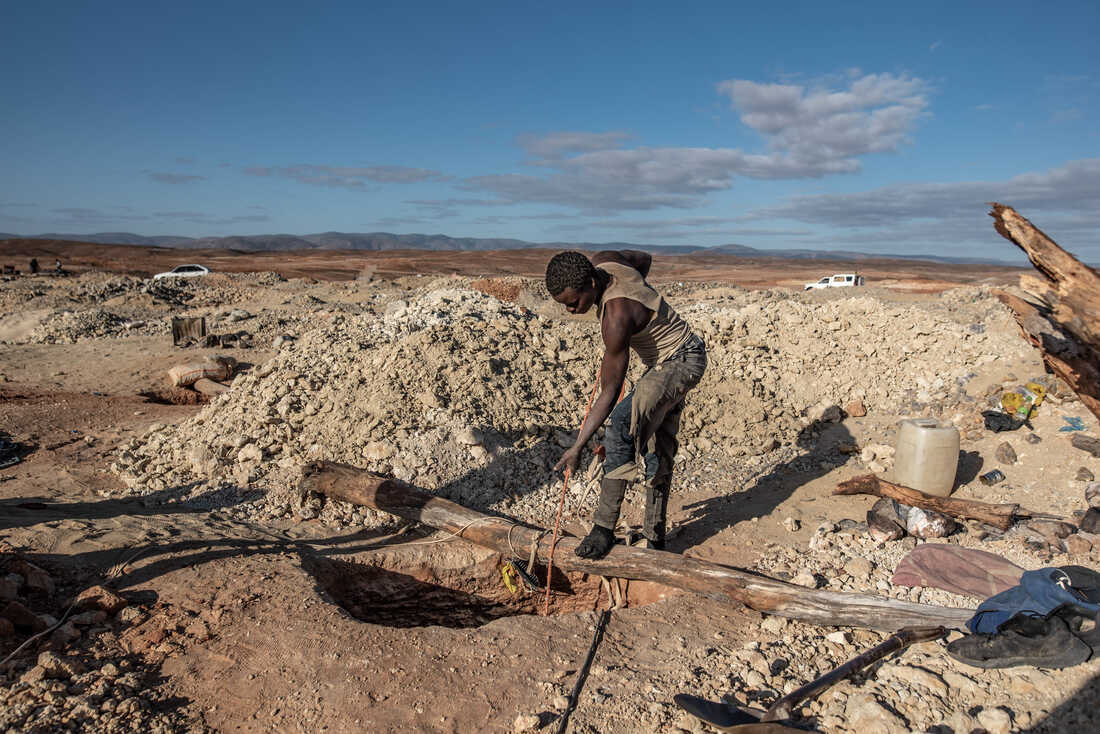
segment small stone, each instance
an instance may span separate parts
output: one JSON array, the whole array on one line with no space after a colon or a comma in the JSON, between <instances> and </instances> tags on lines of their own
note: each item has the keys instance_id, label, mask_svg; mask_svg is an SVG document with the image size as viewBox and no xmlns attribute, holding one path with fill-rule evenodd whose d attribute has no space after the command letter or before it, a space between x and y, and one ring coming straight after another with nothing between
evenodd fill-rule
<instances>
[{"instance_id":1,"label":"small stone","mask_svg":"<svg viewBox=\"0 0 1100 734\"><path fill-rule=\"evenodd\" d=\"M990 734L1006 734L1012 729L1012 719L1008 712L1000 708L992 708L988 709L984 709L977 714L977 719L981 726L985 728Z\"/></svg>"},{"instance_id":2,"label":"small stone","mask_svg":"<svg viewBox=\"0 0 1100 734\"><path fill-rule=\"evenodd\" d=\"M914 666L893 664L894 665L885 665L879 670L879 675L888 678L902 681L910 685L919 686L938 694L942 695L947 693L948 687L944 680L937 675L923 668Z\"/></svg>"},{"instance_id":3,"label":"small stone","mask_svg":"<svg viewBox=\"0 0 1100 734\"><path fill-rule=\"evenodd\" d=\"M1038 434L1034 433L1030 433L1025 436L1025 440L1031 444L1036 444L1041 443L1042 439Z\"/></svg>"},{"instance_id":4,"label":"small stone","mask_svg":"<svg viewBox=\"0 0 1100 734\"><path fill-rule=\"evenodd\" d=\"M110 614L115 614L129 605L126 600L102 586L93 586L81 592L75 600L75 605L80 609L101 610Z\"/></svg>"},{"instance_id":5,"label":"small stone","mask_svg":"<svg viewBox=\"0 0 1100 734\"><path fill-rule=\"evenodd\" d=\"M100 668L99 672L102 675L109 678L116 678L120 674L119 670L115 664L108 662Z\"/></svg>"},{"instance_id":6,"label":"small stone","mask_svg":"<svg viewBox=\"0 0 1100 734\"><path fill-rule=\"evenodd\" d=\"M946 537L954 532L958 528L958 524L948 516L928 510L917 508L910 508L906 518L906 530L912 536L920 538L937 538Z\"/></svg>"},{"instance_id":7,"label":"small stone","mask_svg":"<svg viewBox=\"0 0 1100 734\"><path fill-rule=\"evenodd\" d=\"M43 631L49 627L39 616L30 610L19 601L13 600L6 605L0 612L0 616L9 620L14 626L19 627L28 628L35 633Z\"/></svg>"},{"instance_id":8,"label":"small stone","mask_svg":"<svg viewBox=\"0 0 1100 734\"><path fill-rule=\"evenodd\" d=\"M563 711L567 709L569 704L569 698L563 695L558 695L553 698L551 702L552 708L557 711Z\"/></svg>"},{"instance_id":9,"label":"small stone","mask_svg":"<svg viewBox=\"0 0 1100 734\"><path fill-rule=\"evenodd\" d=\"M470 426L464 426L455 433L455 439L458 443L469 446L481 445L483 439L479 432Z\"/></svg>"},{"instance_id":10,"label":"small stone","mask_svg":"<svg viewBox=\"0 0 1100 734\"><path fill-rule=\"evenodd\" d=\"M86 626L102 624L108 618L108 614L101 610L91 610L74 615L69 620L76 625Z\"/></svg>"},{"instance_id":11,"label":"small stone","mask_svg":"<svg viewBox=\"0 0 1100 734\"><path fill-rule=\"evenodd\" d=\"M911 730L902 719L884 707L868 694L858 694L850 697L845 707L845 713L850 728L857 731L887 734L906 734Z\"/></svg>"},{"instance_id":12,"label":"small stone","mask_svg":"<svg viewBox=\"0 0 1100 734\"><path fill-rule=\"evenodd\" d=\"M995 458L1001 463L1011 465L1016 463L1017 459L1017 454L1009 443L1005 441L998 446L995 452Z\"/></svg>"},{"instance_id":13,"label":"small stone","mask_svg":"<svg viewBox=\"0 0 1100 734\"><path fill-rule=\"evenodd\" d=\"M1085 513L1079 524L1080 529L1089 533L1100 533L1100 508L1094 507L1090 507Z\"/></svg>"},{"instance_id":14,"label":"small stone","mask_svg":"<svg viewBox=\"0 0 1100 734\"><path fill-rule=\"evenodd\" d=\"M901 514L901 507L896 501L886 498L880 498L867 513L866 520L870 537L877 543L889 542L902 538L905 534L905 521Z\"/></svg>"},{"instance_id":15,"label":"small stone","mask_svg":"<svg viewBox=\"0 0 1100 734\"><path fill-rule=\"evenodd\" d=\"M812 589L817 588L818 584L817 577L811 572L805 569L804 569L791 579L790 583Z\"/></svg>"},{"instance_id":16,"label":"small stone","mask_svg":"<svg viewBox=\"0 0 1100 734\"><path fill-rule=\"evenodd\" d=\"M528 732L537 730L541 722L540 716L532 714L521 714L514 719L513 728L514 732Z\"/></svg>"},{"instance_id":17,"label":"small stone","mask_svg":"<svg viewBox=\"0 0 1100 734\"><path fill-rule=\"evenodd\" d=\"M827 641L840 645L849 645L852 639L850 631L839 630L827 634L825 637Z\"/></svg>"},{"instance_id":18,"label":"small stone","mask_svg":"<svg viewBox=\"0 0 1100 734\"><path fill-rule=\"evenodd\" d=\"M863 417L867 415L867 411L863 401L859 399L855 399L846 405L844 409L845 413L852 417Z\"/></svg>"},{"instance_id":19,"label":"small stone","mask_svg":"<svg viewBox=\"0 0 1100 734\"><path fill-rule=\"evenodd\" d=\"M954 691L968 694L973 693L976 689L976 681L967 676L952 670L947 670L942 673L942 677L945 683Z\"/></svg>"},{"instance_id":20,"label":"small stone","mask_svg":"<svg viewBox=\"0 0 1100 734\"><path fill-rule=\"evenodd\" d=\"M747 687L751 689L760 689L766 685L765 679L761 673L755 670L750 670L744 677L744 681Z\"/></svg>"},{"instance_id":21,"label":"small stone","mask_svg":"<svg viewBox=\"0 0 1100 734\"><path fill-rule=\"evenodd\" d=\"M1081 434L1075 434L1071 439L1071 445L1079 449L1087 452L1095 457L1100 458L1100 440L1094 437Z\"/></svg>"},{"instance_id":22,"label":"small stone","mask_svg":"<svg viewBox=\"0 0 1100 734\"><path fill-rule=\"evenodd\" d=\"M28 589L35 592L51 595L55 592L55 586L53 580L46 571L31 563L22 559L17 559L9 564L9 570L22 576Z\"/></svg>"},{"instance_id":23,"label":"small stone","mask_svg":"<svg viewBox=\"0 0 1100 734\"><path fill-rule=\"evenodd\" d=\"M37 683L46 679L47 677L47 671L42 665L36 665L28 670L20 677L20 681L29 684Z\"/></svg>"},{"instance_id":24,"label":"small stone","mask_svg":"<svg viewBox=\"0 0 1100 734\"><path fill-rule=\"evenodd\" d=\"M785 618L777 616L767 616L761 624L761 629L770 633L777 634L782 632L786 629L788 622Z\"/></svg>"},{"instance_id":25,"label":"small stone","mask_svg":"<svg viewBox=\"0 0 1100 734\"><path fill-rule=\"evenodd\" d=\"M51 643L58 648L62 648L81 637L81 632L77 630L72 621L68 621L53 631L50 636Z\"/></svg>"},{"instance_id":26,"label":"small stone","mask_svg":"<svg viewBox=\"0 0 1100 734\"><path fill-rule=\"evenodd\" d=\"M133 607L127 606L117 613L116 618L119 622L126 624L131 624L141 619L145 616L143 611L137 607Z\"/></svg>"},{"instance_id":27,"label":"small stone","mask_svg":"<svg viewBox=\"0 0 1100 734\"><path fill-rule=\"evenodd\" d=\"M18 598L18 593L23 584L24 580L20 574L10 573L0 578L0 600L13 600Z\"/></svg>"},{"instance_id":28,"label":"small stone","mask_svg":"<svg viewBox=\"0 0 1100 734\"><path fill-rule=\"evenodd\" d=\"M828 400L824 400L805 410L805 419L807 424L822 423L838 423L842 420L843 416L842 412L839 406Z\"/></svg>"},{"instance_id":29,"label":"small stone","mask_svg":"<svg viewBox=\"0 0 1100 734\"><path fill-rule=\"evenodd\" d=\"M795 532L799 530L801 526L800 521L793 517L788 516L783 522L783 525L786 530L790 532Z\"/></svg>"},{"instance_id":30,"label":"small stone","mask_svg":"<svg viewBox=\"0 0 1100 734\"><path fill-rule=\"evenodd\" d=\"M870 577L873 567L870 561L862 557L856 556L849 560L844 566L844 570L855 579L860 580L865 580Z\"/></svg>"},{"instance_id":31,"label":"small stone","mask_svg":"<svg viewBox=\"0 0 1100 734\"><path fill-rule=\"evenodd\" d=\"M1074 555L1084 555L1090 553L1093 548L1091 543L1079 534L1074 534L1065 539L1064 541L1067 552Z\"/></svg>"},{"instance_id":32,"label":"small stone","mask_svg":"<svg viewBox=\"0 0 1100 734\"><path fill-rule=\"evenodd\" d=\"M86 671L82 663L75 659L60 656L53 652L47 651L40 654L37 661L38 666L44 668L48 677L63 679L78 675Z\"/></svg>"},{"instance_id":33,"label":"small stone","mask_svg":"<svg viewBox=\"0 0 1100 734\"><path fill-rule=\"evenodd\" d=\"M1071 524L1066 522L1055 520L1034 519L1027 522L1028 528L1038 533L1049 541L1064 539L1076 532L1076 528Z\"/></svg>"},{"instance_id":34,"label":"small stone","mask_svg":"<svg viewBox=\"0 0 1100 734\"><path fill-rule=\"evenodd\" d=\"M1086 485L1084 494L1087 505L1092 508L1100 508L1100 482L1096 482L1090 481L1089 485Z\"/></svg>"}]
</instances>

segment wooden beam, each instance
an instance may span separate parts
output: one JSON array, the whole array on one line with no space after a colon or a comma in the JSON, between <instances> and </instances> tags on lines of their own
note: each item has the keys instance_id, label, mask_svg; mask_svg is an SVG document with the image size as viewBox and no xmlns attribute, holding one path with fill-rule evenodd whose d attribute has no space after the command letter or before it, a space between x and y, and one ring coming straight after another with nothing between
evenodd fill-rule
<instances>
[{"instance_id":1,"label":"wooden beam","mask_svg":"<svg viewBox=\"0 0 1100 734\"><path fill-rule=\"evenodd\" d=\"M809 589L745 571L676 554L617 545L603 559L587 560L573 555L579 539L567 536L558 540L555 563L558 569L597 575L655 582L698 594L725 603L739 603L761 612L827 626L849 626L891 631L907 626L939 626L962 629L975 610L917 604L871 595ZM330 461L305 466L301 488L327 497L377 509L458 535L463 539L505 554L526 558L532 545L537 543L537 557L543 565L549 562L550 537L542 529L520 525L509 519L484 515L401 481Z\"/></svg>"}]
</instances>

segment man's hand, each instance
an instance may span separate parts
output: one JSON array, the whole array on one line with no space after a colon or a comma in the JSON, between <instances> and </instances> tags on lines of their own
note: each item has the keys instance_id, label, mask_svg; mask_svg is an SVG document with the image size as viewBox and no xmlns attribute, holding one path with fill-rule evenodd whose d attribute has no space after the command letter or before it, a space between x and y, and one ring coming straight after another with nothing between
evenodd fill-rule
<instances>
[{"instance_id":1,"label":"man's hand","mask_svg":"<svg viewBox=\"0 0 1100 734\"><path fill-rule=\"evenodd\" d=\"M553 471L567 471L571 474L575 472L579 463L581 448L576 445L565 452L557 464L553 467Z\"/></svg>"}]
</instances>

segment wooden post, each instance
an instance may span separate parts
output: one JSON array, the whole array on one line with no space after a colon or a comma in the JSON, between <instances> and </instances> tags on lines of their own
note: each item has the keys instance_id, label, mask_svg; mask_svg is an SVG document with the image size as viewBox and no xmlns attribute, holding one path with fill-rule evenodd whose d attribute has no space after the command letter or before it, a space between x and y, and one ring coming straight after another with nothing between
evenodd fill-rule
<instances>
[{"instance_id":1,"label":"wooden post","mask_svg":"<svg viewBox=\"0 0 1100 734\"><path fill-rule=\"evenodd\" d=\"M555 563L560 569L597 575L655 582L705 596L726 603L739 603L761 612L827 626L849 626L891 631L908 626L941 626L961 629L974 610L917 604L871 595L808 589L744 571L672 553L617 545L602 559L590 560L577 557L573 552L580 539L565 536L558 541ZM525 558L537 540L537 558L544 564L548 562L550 540L541 529L520 525L509 519L484 515L396 479L375 475L355 467L324 461L306 466L301 488L334 499L381 510L449 532L464 539L506 554Z\"/></svg>"}]
</instances>

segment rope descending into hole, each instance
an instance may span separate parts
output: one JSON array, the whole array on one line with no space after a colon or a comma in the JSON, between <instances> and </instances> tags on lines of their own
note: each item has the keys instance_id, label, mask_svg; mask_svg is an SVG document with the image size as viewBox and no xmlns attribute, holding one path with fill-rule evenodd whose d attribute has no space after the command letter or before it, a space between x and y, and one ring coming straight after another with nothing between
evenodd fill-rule
<instances>
[{"instance_id":1,"label":"rope descending into hole","mask_svg":"<svg viewBox=\"0 0 1100 734\"><path fill-rule=\"evenodd\" d=\"M571 477L571 468L566 467L563 481L561 494L553 531L547 568L546 585L546 591L543 609L543 616L548 616L549 612L551 592L551 581L554 555L558 538L565 499ZM600 381L600 373L598 369L581 425L582 430L589 415Z\"/></svg>"}]
</instances>

